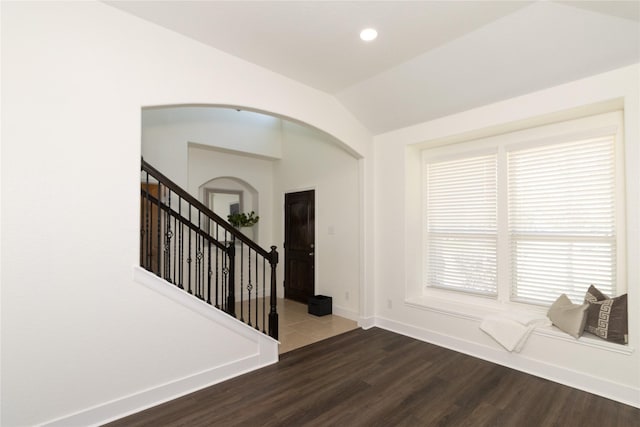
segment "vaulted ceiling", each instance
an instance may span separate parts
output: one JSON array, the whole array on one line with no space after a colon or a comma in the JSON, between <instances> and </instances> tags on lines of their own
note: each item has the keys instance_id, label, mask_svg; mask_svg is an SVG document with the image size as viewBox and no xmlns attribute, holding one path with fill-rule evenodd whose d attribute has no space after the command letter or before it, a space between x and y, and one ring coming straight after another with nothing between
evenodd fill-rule
<instances>
[{"instance_id":1,"label":"vaulted ceiling","mask_svg":"<svg viewBox=\"0 0 640 427\"><path fill-rule=\"evenodd\" d=\"M128 1L106 2L115 7L335 96L373 133L377 134L422 122L603 72L640 61L640 1L625 1L223 1ZM375 27L380 35L374 42L364 42L359 39L359 31L367 27Z\"/></svg>"}]
</instances>

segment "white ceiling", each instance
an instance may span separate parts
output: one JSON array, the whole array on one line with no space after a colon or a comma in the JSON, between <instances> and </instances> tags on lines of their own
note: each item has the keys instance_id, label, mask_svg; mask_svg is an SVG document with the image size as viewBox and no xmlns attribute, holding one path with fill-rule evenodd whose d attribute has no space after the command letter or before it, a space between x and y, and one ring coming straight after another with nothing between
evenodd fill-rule
<instances>
[{"instance_id":1,"label":"white ceiling","mask_svg":"<svg viewBox=\"0 0 640 427\"><path fill-rule=\"evenodd\" d=\"M640 1L404 1L122 1L106 2L120 9L336 96L363 124L376 134L451 114L634 63L640 61ZM361 29L371 26L379 31L378 39L367 44L357 37Z\"/></svg>"}]
</instances>

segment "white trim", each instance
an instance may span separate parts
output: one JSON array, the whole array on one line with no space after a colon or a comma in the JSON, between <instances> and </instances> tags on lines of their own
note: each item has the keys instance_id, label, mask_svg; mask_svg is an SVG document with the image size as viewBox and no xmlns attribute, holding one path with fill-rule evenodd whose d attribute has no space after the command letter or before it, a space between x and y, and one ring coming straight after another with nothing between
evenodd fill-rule
<instances>
[{"instance_id":1,"label":"white trim","mask_svg":"<svg viewBox=\"0 0 640 427\"><path fill-rule=\"evenodd\" d=\"M496 349L465 340L431 331L382 317L376 317L373 322L377 327L449 349L546 379L623 403L640 409L640 389L589 375L528 358L521 355L514 356L513 354L500 349Z\"/></svg>"},{"instance_id":2,"label":"white trim","mask_svg":"<svg viewBox=\"0 0 640 427\"><path fill-rule=\"evenodd\" d=\"M367 330L373 327L377 327L376 321L376 317L371 316L373 317L360 317L358 320L358 326L364 330Z\"/></svg>"},{"instance_id":3,"label":"white trim","mask_svg":"<svg viewBox=\"0 0 640 427\"><path fill-rule=\"evenodd\" d=\"M93 426L98 426L178 398L188 394L277 362L261 364L261 355L258 354L221 366L189 376L149 389L101 404L42 424L43 427L62 427L74 425Z\"/></svg>"},{"instance_id":4,"label":"white trim","mask_svg":"<svg viewBox=\"0 0 640 427\"><path fill-rule=\"evenodd\" d=\"M358 238L358 318L367 314L367 292L365 288L365 284L367 279L367 268L368 264L367 257L367 226L369 222L370 211L366 209L368 200L367 191L368 187L366 174L367 170L367 166L365 163L365 158L358 159L358 215L359 217ZM369 156L369 158L370 165L373 162Z\"/></svg>"},{"instance_id":5,"label":"white trim","mask_svg":"<svg viewBox=\"0 0 640 427\"><path fill-rule=\"evenodd\" d=\"M613 343L587 333L579 338L576 339L554 326L548 326L544 327L539 327L534 330L532 334L563 341L572 342L580 345L622 354L626 355L630 355L635 352L635 348L629 345Z\"/></svg>"},{"instance_id":6,"label":"white trim","mask_svg":"<svg viewBox=\"0 0 640 427\"><path fill-rule=\"evenodd\" d=\"M94 406L47 422L41 425L48 427L60 427L72 425L98 426L177 398L232 378L278 362L278 341L262 333L170 284L153 274L135 265L134 270L134 280L212 321L256 343L256 353L238 360L200 372L167 382L161 385L106 402Z\"/></svg>"},{"instance_id":7,"label":"white trim","mask_svg":"<svg viewBox=\"0 0 640 427\"><path fill-rule=\"evenodd\" d=\"M512 309L546 315L546 309L525 304L516 306L510 303L503 303L487 300L486 305L459 302L446 297L434 298L416 297L404 300L405 306L461 319L480 322L485 316ZM613 343L588 334L576 339L553 326L548 327L537 327L532 334L559 340L621 354L630 355L634 353L635 348L629 345Z\"/></svg>"}]
</instances>

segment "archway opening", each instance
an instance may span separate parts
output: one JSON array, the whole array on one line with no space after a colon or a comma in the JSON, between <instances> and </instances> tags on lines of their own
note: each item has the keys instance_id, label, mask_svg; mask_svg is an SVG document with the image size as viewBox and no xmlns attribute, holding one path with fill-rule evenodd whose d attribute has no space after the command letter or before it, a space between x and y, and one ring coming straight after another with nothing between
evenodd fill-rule
<instances>
[{"instance_id":1,"label":"archway opening","mask_svg":"<svg viewBox=\"0 0 640 427\"><path fill-rule=\"evenodd\" d=\"M361 223L361 192L359 156L329 134L299 122L276 116L242 109L187 105L147 108L142 111L142 151L144 158L209 207L211 194L235 192L242 196L237 199L244 212L254 211L261 217L251 237L264 248L276 246L281 255L278 271L278 296L283 298L284 261L283 256L284 228L284 194L307 190L315 190L315 293L333 297L333 313L354 320L358 319L360 307ZM226 205L222 218L236 200L221 195L220 202Z\"/></svg>"}]
</instances>

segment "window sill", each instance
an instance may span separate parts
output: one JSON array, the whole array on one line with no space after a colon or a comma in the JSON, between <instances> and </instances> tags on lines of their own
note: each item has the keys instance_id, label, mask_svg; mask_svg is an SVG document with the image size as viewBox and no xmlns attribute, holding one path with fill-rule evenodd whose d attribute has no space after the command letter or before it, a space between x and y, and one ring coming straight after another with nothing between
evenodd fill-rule
<instances>
[{"instance_id":1,"label":"window sill","mask_svg":"<svg viewBox=\"0 0 640 427\"><path fill-rule=\"evenodd\" d=\"M404 304L410 307L464 319L480 322L485 316L511 310L525 311L546 316L546 308L510 303L504 303L488 298L468 296L452 297L448 292L438 291L429 291L429 293L422 296L418 296L405 299ZM635 349L629 345L612 343L586 333L580 338L576 339L553 326L541 326L534 329L533 334L558 340L570 342L585 346L626 355L631 355Z\"/></svg>"}]
</instances>

